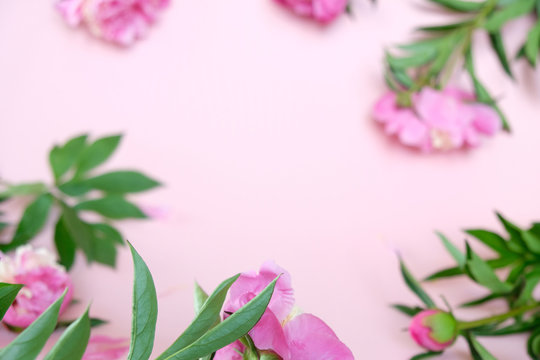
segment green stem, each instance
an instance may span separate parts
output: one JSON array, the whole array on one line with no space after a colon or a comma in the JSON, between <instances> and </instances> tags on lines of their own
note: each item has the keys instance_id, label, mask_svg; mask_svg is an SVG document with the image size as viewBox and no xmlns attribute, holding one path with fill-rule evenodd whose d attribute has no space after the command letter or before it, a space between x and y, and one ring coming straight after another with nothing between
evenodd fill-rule
<instances>
[{"instance_id":1,"label":"green stem","mask_svg":"<svg viewBox=\"0 0 540 360\"><path fill-rule=\"evenodd\" d=\"M520 307L513 309L506 313L493 316L473 321L465 322L459 322L458 329L461 330L466 330L490 324L495 323L502 322L506 320L523 314L530 311L535 310L540 310L540 302Z\"/></svg>"}]
</instances>

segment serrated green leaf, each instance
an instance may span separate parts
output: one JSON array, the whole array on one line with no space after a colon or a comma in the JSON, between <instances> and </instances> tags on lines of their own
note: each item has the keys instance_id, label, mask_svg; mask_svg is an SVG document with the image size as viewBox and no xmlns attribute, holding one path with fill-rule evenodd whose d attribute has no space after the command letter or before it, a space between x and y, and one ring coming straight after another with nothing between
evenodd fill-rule
<instances>
[{"instance_id":1,"label":"serrated green leaf","mask_svg":"<svg viewBox=\"0 0 540 360\"><path fill-rule=\"evenodd\" d=\"M486 5L482 2L469 1L455 0L428 0L431 2L435 3L444 7L447 9L459 12L466 12L464 13L475 12L480 10Z\"/></svg>"},{"instance_id":2,"label":"serrated green leaf","mask_svg":"<svg viewBox=\"0 0 540 360\"><path fill-rule=\"evenodd\" d=\"M81 155L80 160L79 160L75 177L78 178L87 172L98 166L104 162L113 154L120 142L122 135L114 135L101 138L97 140L86 148Z\"/></svg>"},{"instance_id":3,"label":"serrated green leaf","mask_svg":"<svg viewBox=\"0 0 540 360\"><path fill-rule=\"evenodd\" d=\"M128 243L131 251L134 265L133 309L132 316L132 327L130 349L127 360L148 360L152 352L154 341L158 309L156 292L154 282L151 274L146 264L131 244Z\"/></svg>"},{"instance_id":4,"label":"serrated green leaf","mask_svg":"<svg viewBox=\"0 0 540 360\"><path fill-rule=\"evenodd\" d=\"M482 258L477 255L467 243L467 268L474 280L479 284L487 288L497 294L507 293L512 290L512 286L500 280L492 269Z\"/></svg>"},{"instance_id":5,"label":"serrated green leaf","mask_svg":"<svg viewBox=\"0 0 540 360\"><path fill-rule=\"evenodd\" d=\"M490 32L494 32L498 31L509 21L527 14L531 12L535 4L535 0L517 0L505 7L501 10L496 11L489 17L483 27Z\"/></svg>"},{"instance_id":6,"label":"serrated green leaf","mask_svg":"<svg viewBox=\"0 0 540 360\"><path fill-rule=\"evenodd\" d=\"M49 194L43 194L35 199L25 210L20 221L17 226L17 228L11 242L6 244L0 244L0 250L5 251L9 251L27 243L41 231L47 220L53 201L53 197Z\"/></svg>"},{"instance_id":7,"label":"serrated green leaf","mask_svg":"<svg viewBox=\"0 0 540 360\"><path fill-rule=\"evenodd\" d=\"M17 295L20 290L25 285L2 283L0 281L0 320L2 319L9 308L15 299Z\"/></svg>"},{"instance_id":8,"label":"serrated green leaf","mask_svg":"<svg viewBox=\"0 0 540 360\"><path fill-rule=\"evenodd\" d=\"M166 358L166 360L193 360L207 355L222 348L247 334L260 319L267 307L272 296L275 285L279 277L277 277L259 294L245 305L222 322L207 332L193 343L180 351Z\"/></svg>"},{"instance_id":9,"label":"serrated green leaf","mask_svg":"<svg viewBox=\"0 0 540 360\"><path fill-rule=\"evenodd\" d=\"M131 193L149 190L160 185L160 183L137 171L114 171L116 172L111 172L91 178L86 180L85 183L88 187L110 193Z\"/></svg>"},{"instance_id":10,"label":"serrated green leaf","mask_svg":"<svg viewBox=\"0 0 540 360\"><path fill-rule=\"evenodd\" d=\"M456 262L459 268L463 269L465 267L467 259L466 258L465 254L464 254L451 243L442 233L438 232L436 233L443 243L443 244L448 252L449 252Z\"/></svg>"},{"instance_id":11,"label":"serrated green leaf","mask_svg":"<svg viewBox=\"0 0 540 360\"><path fill-rule=\"evenodd\" d=\"M221 283L204 303L200 311L192 322L188 327L163 354L162 354L155 360L161 360L166 359L176 353L190 345L219 323L220 319L220 312L230 287L239 278L239 273ZM197 356L200 357L208 354L204 354ZM216 349L208 353L210 353L219 349Z\"/></svg>"},{"instance_id":12,"label":"serrated green leaf","mask_svg":"<svg viewBox=\"0 0 540 360\"><path fill-rule=\"evenodd\" d=\"M60 338L43 360L81 360L86 349L90 336L90 320L88 312L90 310L87 308L84 314L71 324L64 332Z\"/></svg>"},{"instance_id":13,"label":"serrated green leaf","mask_svg":"<svg viewBox=\"0 0 540 360\"><path fill-rule=\"evenodd\" d=\"M55 227L54 240L57 251L59 258L59 263L65 267L67 271L71 268L74 262L76 254L76 245L70 233L66 227L62 215L58 221Z\"/></svg>"},{"instance_id":14,"label":"serrated green leaf","mask_svg":"<svg viewBox=\"0 0 540 360\"><path fill-rule=\"evenodd\" d=\"M12 360L35 360L48 339L55 329L61 305L67 291L51 305L27 328L21 333L8 345L4 348L0 350L0 359Z\"/></svg>"},{"instance_id":15,"label":"serrated green leaf","mask_svg":"<svg viewBox=\"0 0 540 360\"><path fill-rule=\"evenodd\" d=\"M56 146L49 152L49 160L55 179L58 180L76 163L85 147L86 143L87 135L82 135L69 140L64 146Z\"/></svg>"},{"instance_id":16,"label":"serrated green leaf","mask_svg":"<svg viewBox=\"0 0 540 360\"><path fill-rule=\"evenodd\" d=\"M403 278L405 282L411 291L416 294L425 305L429 308L437 308L434 302L429 296L422 288L418 282L412 275L407 268L402 260L400 258L400 267Z\"/></svg>"},{"instance_id":17,"label":"serrated green leaf","mask_svg":"<svg viewBox=\"0 0 540 360\"><path fill-rule=\"evenodd\" d=\"M506 73L512 78L514 77L513 75L505 48L502 36L500 31L495 31L490 34L490 41L492 46L496 53L500 63Z\"/></svg>"},{"instance_id":18,"label":"serrated green leaf","mask_svg":"<svg viewBox=\"0 0 540 360\"><path fill-rule=\"evenodd\" d=\"M393 304L392 307L402 313L408 316L414 316L425 309L422 308L420 307L410 307L405 305L399 304Z\"/></svg>"},{"instance_id":19,"label":"serrated green leaf","mask_svg":"<svg viewBox=\"0 0 540 360\"><path fill-rule=\"evenodd\" d=\"M47 187L44 183L40 182L34 183L29 183L13 185L9 186L6 190L0 193L0 198L7 198L16 196L39 195L43 194L43 193L47 192Z\"/></svg>"},{"instance_id":20,"label":"serrated green leaf","mask_svg":"<svg viewBox=\"0 0 540 360\"><path fill-rule=\"evenodd\" d=\"M106 217L113 219L138 218L141 219L147 217L137 206L123 198L122 196L114 195L109 195L98 199L85 201L81 202L75 206L75 210L83 210L96 212Z\"/></svg>"}]
</instances>

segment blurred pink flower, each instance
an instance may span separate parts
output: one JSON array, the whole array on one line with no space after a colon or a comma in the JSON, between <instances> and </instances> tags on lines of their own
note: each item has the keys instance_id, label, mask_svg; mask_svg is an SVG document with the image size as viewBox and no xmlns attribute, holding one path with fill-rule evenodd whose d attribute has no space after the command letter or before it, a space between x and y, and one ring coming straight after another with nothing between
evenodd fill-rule
<instances>
[{"instance_id":1,"label":"blurred pink flower","mask_svg":"<svg viewBox=\"0 0 540 360\"><path fill-rule=\"evenodd\" d=\"M42 248L34 250L30 245L17 248L14 258L0 253L0 282L23 284L24 286L19 293L11 307L7 311L3 319L5 323L15 327L26 328L46 309L68 289L60 310L61 314L71 302L73 292L71 280L63 267L56 263L54 255L47 250Z\"/></svg>"},{"instance_id":2,"label":"blurred pink flower","mask_svg":"<svg viewBox=\"0 0 540 360\"><path fill-rule=\"evenodd\" d=\"M312 18L322 23L326 23L330 22L340 15L345 12L348 0L274 0L288 8L295 13L299 15Z\"/></svg>"},{"instance_id":3,"label":"blurred pink flower","mask_svg":"<svg viewBox=\"0 0 540 360\"><path fill-rule=\"evenodd\" d=\"M376 104L373 111L375 120L383 124L385 131L388 135L397 135L398 139L405 145L418 148L424 151L457 149L467 146L474 147L480 145L480 135L492 136L502 129L502 122L496 111L487 105L475 102L473 95L454 88L449 88L439 91L427 87L412 96L412 107L403 107L398 104L397 95L392 92L385 94Z\"/></svg>"},{"instance_id":4,"label":"blurred pink flower","mask_svg":"<svg viewBox=\"0 0 540 360\"><path fill-rule=\"evenodd\" d=\"M82 360L119 360L129 351L129 339L120 338L118 339L100 335L93 335L90 339L86 350L83 356Z\"/></svg>"},{"instance_id":5,"label":"blurred pink flower","mask_svg":"<svg viewBox=\"0 0 540 360\"><path fill-rule=\"evenodd\" d=\"M341 342L330 328L321 319L309 314L293 315L294 300L290 275L283 269L272 262L265 262L258 273L253 272L243 273L231 287L228 299L224 307L225 313L233 313L263 290L276 276L282 274L276 285L274 293L267 309L260 320L249 333L256 347L260 350L269 350L277 354L284 360L350 360L355 359L346 345ZM224 360L237 359L229 356L237 353L234 349L243 350L234 343L216 354L215 360Z\"/></svg>"},{"instance_id":6,"label":"blurred pink flower","mask_svg":"<svg viewBox=\"0 0 540 360\"><path fill-rule=\"evenodd\" d=\"M91 32L95 36L114 43L125 46L130 45L145 35L148 29L157 19L162 10L169 4L169 0L59 0L56 4L57 9L69 25L74 26L81 24L86 25Z\"/></svg>"},{"instance_id":7,"label":"blurred pink flower","mask_svg":"<svg viewBox=\"0 0 540 360\"><path fill-rule=\"evenodd\" d=\"M435 309L430 309L428 310L424 310L413 317L409 330L411 336L419 345L428 350L433 351L441 351L453 344L454 341L457 335L457 322L454 317L450 314L441 310Z\"/></svg>"}]
</instances>

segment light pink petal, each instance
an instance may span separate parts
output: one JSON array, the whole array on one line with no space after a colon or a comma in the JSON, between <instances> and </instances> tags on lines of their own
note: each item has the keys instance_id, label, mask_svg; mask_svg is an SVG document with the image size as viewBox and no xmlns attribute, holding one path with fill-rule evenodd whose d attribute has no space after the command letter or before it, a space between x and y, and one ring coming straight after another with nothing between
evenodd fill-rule
<instances>
[{"instance_id":1,"label":"light pink petal","mask_svg":"<svg viewBox=\"0 0 540 360\"><path fill-rule=\"evenodd\" d=\"M82 17L82 11L81 7L84 0L61 0L56 3L56 8L67 23L71 26L75 26L81 23Z\"/></svg>"},{"instance_id":2,"label":"light pink petal","mask_svg":"<svg viewBox=\"0 0 540 360\"><path fill-rule=\"evenodd\" d=\"M101 335L92 335L82 360L121 360L126 355L129 350L129 339L121 338L113 338Z\"/></svg>"},{"instance_id":3,"label":"light pink petal","mask_svg":"<svg viewBox=\"0 0 540 360\"><path fill-rule=\"evenodd\" d=\"M302 314L297 316L287 323L284 329L291 353L291 360L354 360L354 356L350 350L322 320L311 314Z\"/></svg>"},{"instance_id":4,"label":"light pink petal","mask_svg":"<svg viewBox=\"0 0 540 360\"><path fill-rule=\"evenodd\" d=\"M347 0L313 0L313 17L318 21L322 23L326 23L332 21L338 16L344 13L345 9L347 5Z\"/></svg>"},{"instance_id":5,"label":"light pink petal","mask_svg":"<svg viewBox=\"0 0 540 360\"><path fill-rule=\"evenodd\" d=\"M480 143L480 138L476 129L475 129L471 127L466 129L464 133L465 141L469 146L474 147L478 146Z\"/></svg>"},{"instance_id":6,"label":"light pink petal","mask_svg":"<svg viewBox=\"0 0 540 360\"><path fill-rule=\"evenodd\" d=\"M459 88L450 86L442 90L442 92L444 95L452 97L459 101L468 101L466 102L474 101L476 98L474 94L465 91Z\"/></svg>"},{"instance_id":7,"label":"light pink petal","mask_svg":"<svg viewBox=\"0 0 540 360\"><path fill-rule=\"evenodd\" d=\"M313 5L312 0L274 0L278 3L288 8L293 12L298 15L303 16L311 16L313 12Z\"/></svg>"},{"instance_id":8,"label":"light pink petal","mask_svg":"<svg viewBox=\"0 0 540 360\"><path fill-rule=\"evenodd\" d=\"M243 358L242 354L245 350L245 346L239 341L237 341L217 351L214 357L214 360L242 360Z\"/></svg>"},{"instance_id":9,"label":"light pink petal","mask_svg":"<svg viewBox=\"0 0 540 360\"><path fill-rule=\"evenodd\" d=\"M413 115L405 115L407 116L405 120L403 120L404 124L401 129L398 136L400 141L404 144L410 146L419 147L427 141L425 140L429 140L429 132L427 126Z\"/></svg>"},{"instance_id":10,"label":"light pink petal","mask_svg":"<svg viewBox=\"0 0 540 360\"><path fill-rule=\"evenodd\" d=\"M473 111L474 116L473 120L473 124L476 129L480 132L486 135L494 135L502 129L502 122L499 115L497 113L493 108L487 105L481 104L473 104L469 106Z\"/></svg>"},{"instance_id":11,"label":"light pink petal","mask_svg":"<svg viewBox=\"0 0 540 360\"><path fill-rule=\"evenodd\" d=\"M282 274L276 285L274 292L269 305L269 309L275 314L279 321L283 321L288 316L294 305L294 292L291 285L291 278L287 271L281 268L272 262L266 262L261 268L259 273L250 272L242 274L231 287L229 293L229 298L225 304L224 310L230 312L234 312L244 305L258 294L273 280L279 275Z\"/></svg>"},{"instance_id":12,"label":"light pink petal","mask_svg":"<svg viewBox=\"0 0 540 360\"><path fill-rule=\"evenodd\" d=\"M376 121L384 123L394 118L399 112L397 104L397 98L396 94L392 92L388 92L379 99L374 106L373 111L373 116Z\"/></svg>"},{"instance_id":13,"label":"light pink petal","mask_svg":"<svg viewBox=\"0 0 540 360\"><path fill-rule=\"evenodd\" d=\"M262 317L252 330L249 333L257 349L262 350L272 350L284 359L290 359L289 350L281 324L274 314L270 310L266 310Z\"/></svg>"}]
</instances>

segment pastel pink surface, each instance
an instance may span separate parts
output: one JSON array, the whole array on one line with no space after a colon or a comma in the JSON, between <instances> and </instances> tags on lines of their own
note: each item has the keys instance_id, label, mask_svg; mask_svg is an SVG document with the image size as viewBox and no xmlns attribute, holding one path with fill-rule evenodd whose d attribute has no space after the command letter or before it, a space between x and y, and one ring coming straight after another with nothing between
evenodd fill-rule
<instances>
[{"instance_id":1,"label":"pastel pink surface","mask_svg":"<svg viewBox=\"0 0 540 360\"><path fill-rule=\"evenodd\" d=\"M270 0L174 1L145 39L127 51L104 44L81 30L69 29L48 1L4 1L0 3L0 44L6 56L0 57L0 177L23 182L49 177L46 152L53 143L87 130L97 135L122 131L127 135L118 152L105 168L140 168L164 181L165 188L133 198L137 202L171 209L167 219L121 223L123 233L136 246L155 276L160 305L155 355L164 350L192 320L192 290L194 278L209 291L233 273L254 269L270 258L290 272L298 306L324 320L359 359L404 359L421 351L404 331L410 320L388 308L391 302L417 303L400 279L394 250L399 250L417 276L453 263L433 233L436 228L458 243L464 236L458 230L469 227L499 228L491 211L498 209L521 225L539 218L540 170L537 160L540 128L539 75L520 64L516 67L517 85L505 77L485 42L478 48L478 70L513 122L513 136L497 135L473 151L425 156L407 149L388 138L370 116L374 102L385 92L382 71L383 46L406 40L413 26L434 23L439 16L427 13L413 1L381 0L376 9L359 0L354 19L343 16L326 28L294 16ZM92 299L92 315L112 321L96 333L128 338L130 329L132 271L129 251L122 250L116 271L93 264L88 271L81 256L72 274L79 306L69 309L66 318L74 318ZM457 280L428 285L435 299L444 292L452 304L484 294L482 289ZM524 337L486 339L482 341L502 360L526 358ZM442 360L467 360L466 344L461 341ZM507 38L521 41L528 25L518 22L508 28ZM40 235L39 244L52 246L52 228ZM499 311L504 304L494 303L481 316ZM6 342L14 336L1 329L0 340ZM459 310L458 316L471 319L471 313ZM18 211L23 204L9 205Z\"/></svg>"}]
</instances>

